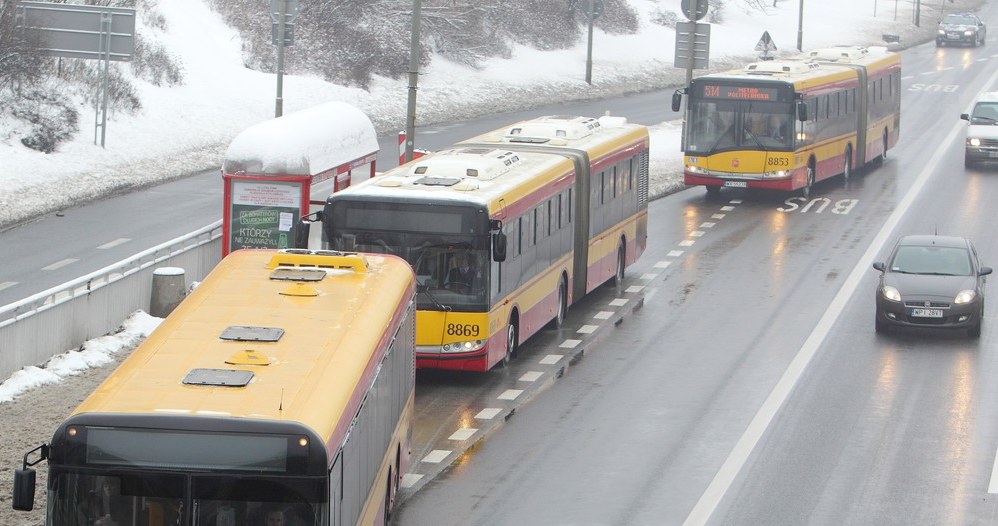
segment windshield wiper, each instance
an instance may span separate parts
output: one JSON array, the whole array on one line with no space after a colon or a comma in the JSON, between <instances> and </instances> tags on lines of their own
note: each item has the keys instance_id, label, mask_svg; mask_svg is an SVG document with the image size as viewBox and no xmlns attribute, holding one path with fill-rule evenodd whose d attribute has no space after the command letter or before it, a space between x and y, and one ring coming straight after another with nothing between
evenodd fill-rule
<instances>
[{"instance_id":1,"label":"windshield wiper","mask_svg":"<svg viewBox=\"0 0 998 526\"><path fill-rule=\"evenodd\" d=\"M439 310L449 312L453 309L449 306L445 305L440 302L431 294L429 290L429 286L425 285L417 285L417 293L425 295L428 298L437 306Z\"/></svg>"}]
</instances>

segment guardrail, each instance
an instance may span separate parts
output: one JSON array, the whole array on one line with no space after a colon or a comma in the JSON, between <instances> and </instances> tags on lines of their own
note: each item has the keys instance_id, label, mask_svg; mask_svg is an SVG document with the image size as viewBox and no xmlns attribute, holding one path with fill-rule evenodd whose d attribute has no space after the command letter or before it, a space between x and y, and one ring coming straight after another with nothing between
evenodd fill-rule
<instances>
[{"instance_id":1,"label":"guardrail","mask_svg":"<svg viewBox=\"0 0 998 526\"><path fill-rule=\"evenodd\" d=\"M121 322L138 309L149 312L154 269L161 266L184 268L188 283L201 280L221 259L222 224L220 220L201 229L157 246L95 272L0 308L0 381L26 366L41 365L52 357L78 347L87 340L110 333L120 326Z\"/></svg>"}]
</instances>

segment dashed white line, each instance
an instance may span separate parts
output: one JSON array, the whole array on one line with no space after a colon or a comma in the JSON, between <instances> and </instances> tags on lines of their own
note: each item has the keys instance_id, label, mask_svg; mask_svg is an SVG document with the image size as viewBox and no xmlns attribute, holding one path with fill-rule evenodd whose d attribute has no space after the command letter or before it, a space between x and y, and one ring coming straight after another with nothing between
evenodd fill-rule
<instances>
[{"instance_id":1,"label":"dashed white line","mask_svg":"<svg viewBox=\"0 0 998 526\"><path fill-rule=\"evenodd\" d=\"M613 312L611 311L600 311L593 316L595 319L606 320L613 316Z\"/></svg>"},{"instance_id":2,"label":"dashed white line","mask_svg":"<svg viewBox=\"0 0 998 526\"><path fill-rule=\"evenodd\" d=\"M713 227L717 224L713 222L705 222L700 225L700 228L708 229Z\"/></svg>"},{"instance_id":3,"label":"dashed white line","mask_svg":"<svg viewBox=\"0 0 998 526\"><path fill-rule=\"evenodd\" d=\"M591 334L595 332L599 327L595 325L584 325L579 328L576 332L582 334Z\"/></svg>"},{"instance_id":4,"label":"dashed white line","mask_svg":"<svg viewBox=\"0 0 998 526\"><path fill-rule=\"evenodd\" d=\"M658 274L654 273L646 273L641 275L639 279L648 281L657 278Z\"/></svg>"},{"instance_id":5,"label":"dashed white line","mask_svg":"<svg viewBox=\"0 0 998 526\"><path fill-rule=\"evenodd\" d=\"M990 482L988 488L988 493L993 494L998 493L998 452L996 452L996 460L993 466Z\"/></svg>"},{"instance_id":6,"label":"dashed white line","mask_svg":"<svg viewBox=\"0 0 998 526\"><path fill-rule=\"evenodd\" d=\"M564 355L556 354L548 354L538 362L543 365L552 365L556 363L562 359ZM582 341L578 340L566 340L572 342L576 342L576 345Z\"/></svg>"},{"instance_id":7,"label":"dashed white line","mask_svg":"<svg viewBox=\"0 0 998 526\"><path fill-rule=\"evenodd\" d=\"M927 71L929 72L924 72L919 75L923 75L922 76L932 75L936 73L935 71Z\"/></svg>"},{"instance_id":8,"label":"dashed white line","mask_svg":"<svg viewBox=\"0 0 998 526\"><path fill-rule=\"evenodd\" d=\"M63 267L78 261L80 260L73 258L68 258L49 265L41 269L44 270L55 270Z\"/></svg>"},{"instance_id":9,"label":"dashed white line","mask_svg":"<svg viewBox=\"0 0 998 526\"><path fill-rule=\"evenodd\" d=\"M715 213L717 214L712 214L711 218L714 219L722 219L727 215L725 214Z\"/></svg>"},{"instance_id":10,"label":"dashed white line","mask_svg":"<svg viewBox=\"0 0 998 526\"><path fill-rule=\"evenodd\" d=\"M736 208L732 206L723 206L719 209L722 211L729 212L734 210Z\"/></svg>"},{"instance_id":11,"label":"dashed white line","mask_svg":"<svg viewBox=\"0 0 998 526\"><path fill-rule=\"evenodd\" d=\"M692 231L690 234L691 237L702 237L705 233L705 232L697 230L698 231Z\"/></svg>"},{"instance_id":12,"label":"dashed white line","mask_svg":"<svg viewBox=\"0 0 998 526\"><path fill-rule=\"evenodd\" d=\"M109 249L114 247L131 241L131 238L120 238L104 244L97 247L97 249Z\"/></svg>"},{"instance_id":13,"label":"dashed white line","mask_svg":"<svg viewBox=\"0 0 998 526\"><path fill-rule=\"evenodd\" d=\"M523 390L515 389L508 389L499 395L497 398L501 400L515 400L519 395L523 393Z\"/></svg>"},{"instance_id":14,"label":"dashed white line","mask_svg":"<svg viewBox=\"0 0 998 526\"><path fill-rule=\"evenodd\" d=\"M581 342L581 340L573 339L567 339L558 346L561 348L574 348L578 346ZM543 364L543 359L542 362Z\"/></svg>"},{"instance_id":15,"label":"dashed white line","mask_svg":"<svg viewBox=\"0 0 998 526\"><path fill-rule=\"evenodd\" d=\"M631 293L635 293L639 292L645 288L644 286L640 286L634 285L636 286L631 286L626 289L625 288L625 292Z\"/></svg>"},{"instance_id":16,"label":"dashed white line","mask_svg":"<svg viewBox=\"0 0 998 526\"><path fill-rule=\"evenodd\" d=\"M476 414L474 418L482 420L489 420L495 418L502 410L502 408L486 408Z\"/></svg>"},{"instance_id":17,"label":"dashed white line","mask_svg":"<svg viewBox=\"0 0 998 526\"><path fill-rule=\"evenodd\" d=\"M654 264L653 267L663 269L668 267L671 263L671 261L659 261Z\"/></svg>"},{"instance_id":18,"label":"dashed white line","mask_svg":"<svg viewBox=\"0 0 998 526\"><path fill-rule=\"evenodd\" d=\"M618 307L623 306L627 304L629 300L626 298L618 298L609 302L610 307L611 306Z\"/></svg>"},{"instance_id":19,"label":"dashed white line","mask_svg":"<svg viewBox=\"0 0 998 526\"><path fill-rule=\"evenodd\" d=\"M731 204L741 204L744 202L740 199L733 199L728 202Z\"/></svg>"},{"instance_id":20,"label":"dashed white line","mask_svg":"<svg viewBox=\"0 0 998 526\"><path fill-rule=\"evenodd\" d=\"M454 441L463 441L468 439L472 437L479 429L473 428L464 428L456 431L447 439Z\"/></svg>"},{"instance_id":21,"label":"dashed white line","mask_svg":"<svg viewBox=\"0 0 998 526\"><path fill-rule=\"evenodd\" d=\"M423 458L421 462L434 463L439 463L443 461L452 451L446 450L433 450Z\"/></svg>"},{"instance_id":22,"label":"dashed white line","mask_svg":"<svg viewBox=\"0 0 998 526\"><path fill-rule=\"evenodd\" d=\"M0 291L4 290L13 286L17 284L19 282L8 281L0 283Z\"/></svg>"},{"instance_id":23,"label":"dashed white line","mask_svg":"<svg viewBox=\"0 0 998 526\"><path fill-rule=\"evenodd\" d=\"M404 488L410 488L414 486L423 476L422 474L412 474L408 473L403 475L401 485Z\"/></svg>"},{"instance_id":24,"label":"dashed white line","mask_svg":"<svg viewBox=\"0 0 998 526\"><path fill-rule=\"evenodd\" d=\"M680 242L677 245L687 247L692 246L695 242L695 240L684 240Z\"/></svg>"},{"instance_id":25,"label":"dashed white line","mask_svg":"<svg viewBox=\"0 0 998 526\"><path fill-rule=\"evenodd\" d=\"M672 250L668 253L668 257L677 257L681 256L685 252L682 250Z\"/></svg>"},{"instance_id":26,"label":"dashed white line","mask_svg":"<svg viewBox=\"0 0 998 526\"><path fill-rule=\"evenodd\" d=\"M538 380L543 374L543 372L537 371L529 371L521 376L518 381L529 382L534 382Z\"/></svg>"}]
</instances>

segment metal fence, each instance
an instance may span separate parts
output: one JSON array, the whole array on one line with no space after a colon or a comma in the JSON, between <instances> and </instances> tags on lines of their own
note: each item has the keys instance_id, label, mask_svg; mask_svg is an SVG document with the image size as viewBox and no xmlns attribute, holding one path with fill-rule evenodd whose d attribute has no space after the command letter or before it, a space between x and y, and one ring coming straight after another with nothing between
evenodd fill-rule
<instances>
[{"instance_id":1,"label":"metal fence","mask_svg":"<svg viewBox=\"0 0 998 526\"><path fill-rule=\"evenodd\" d=\"M192 282L201 280L220 261L222 231L221 220L199 230L167 242L85 276L0 308L0 381L26 366L41 365L54 356L76 348L89 339L111 333L131 314L138 310L149 312L154 269L165 266L184 268L188 287Z\"/></svg>"}]
</instances>

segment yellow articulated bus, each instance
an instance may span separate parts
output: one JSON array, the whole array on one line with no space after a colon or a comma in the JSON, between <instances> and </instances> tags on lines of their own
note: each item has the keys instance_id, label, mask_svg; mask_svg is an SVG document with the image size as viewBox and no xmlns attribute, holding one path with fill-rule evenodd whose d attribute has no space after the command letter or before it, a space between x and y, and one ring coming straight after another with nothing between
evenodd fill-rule
<instances>
[{"instance_id":1,"label":"yellow articulated bus","mask_svg":"<svg viewBox=\"0 0 998 526\"><path fill-rule=\"evenodd\" d=\"M814 183L842 173L847 180L854 170L872 161L882 161L900 137L900 55L882 48L840 46L813 51L801 59L765 61L749 64L745 68L696 77L689 87L677 91L672 98L673 111L680 110L683 93L687 95L684 144L684 180L687 185L704 185L709 193L715 194L723 187L758 188L800 192L807 199Z\"/></svg>"},{"instance_id":2,"label":"yellow articulated bus","mask_svg":"<svg viewBox=\"0 0 998 526\"><path fill-rule=\"evenodd\" d=\"M648 160L648 129L615 116L601 118L551 116L516 123L425 156L329 197L321 215L324 249L390 253L409 261L417 276L417 368L485 371L512 358L518 346L548 323L560 325L570 304L609 280L623 281L625 269L644 252L647 236Z\"/></svg>"},{"instance_id":3,"label":"yellow articulated bus","mask_svg":"<svg viewBox=\"0 0 998 526\"><path fill-rule=\"evenodd\" d=\"M229 254L129 357L59 426L50 442L25 454L23 468L15 473L14 509L31 510L34 504L36 463L48 460L46 525L189 526L263 524L280 519L294 526L386 525L399 484L409 462L414 400L415 279L409 264L392 256L298 250L243 249Z\"/></svg>"}]
</instances>

